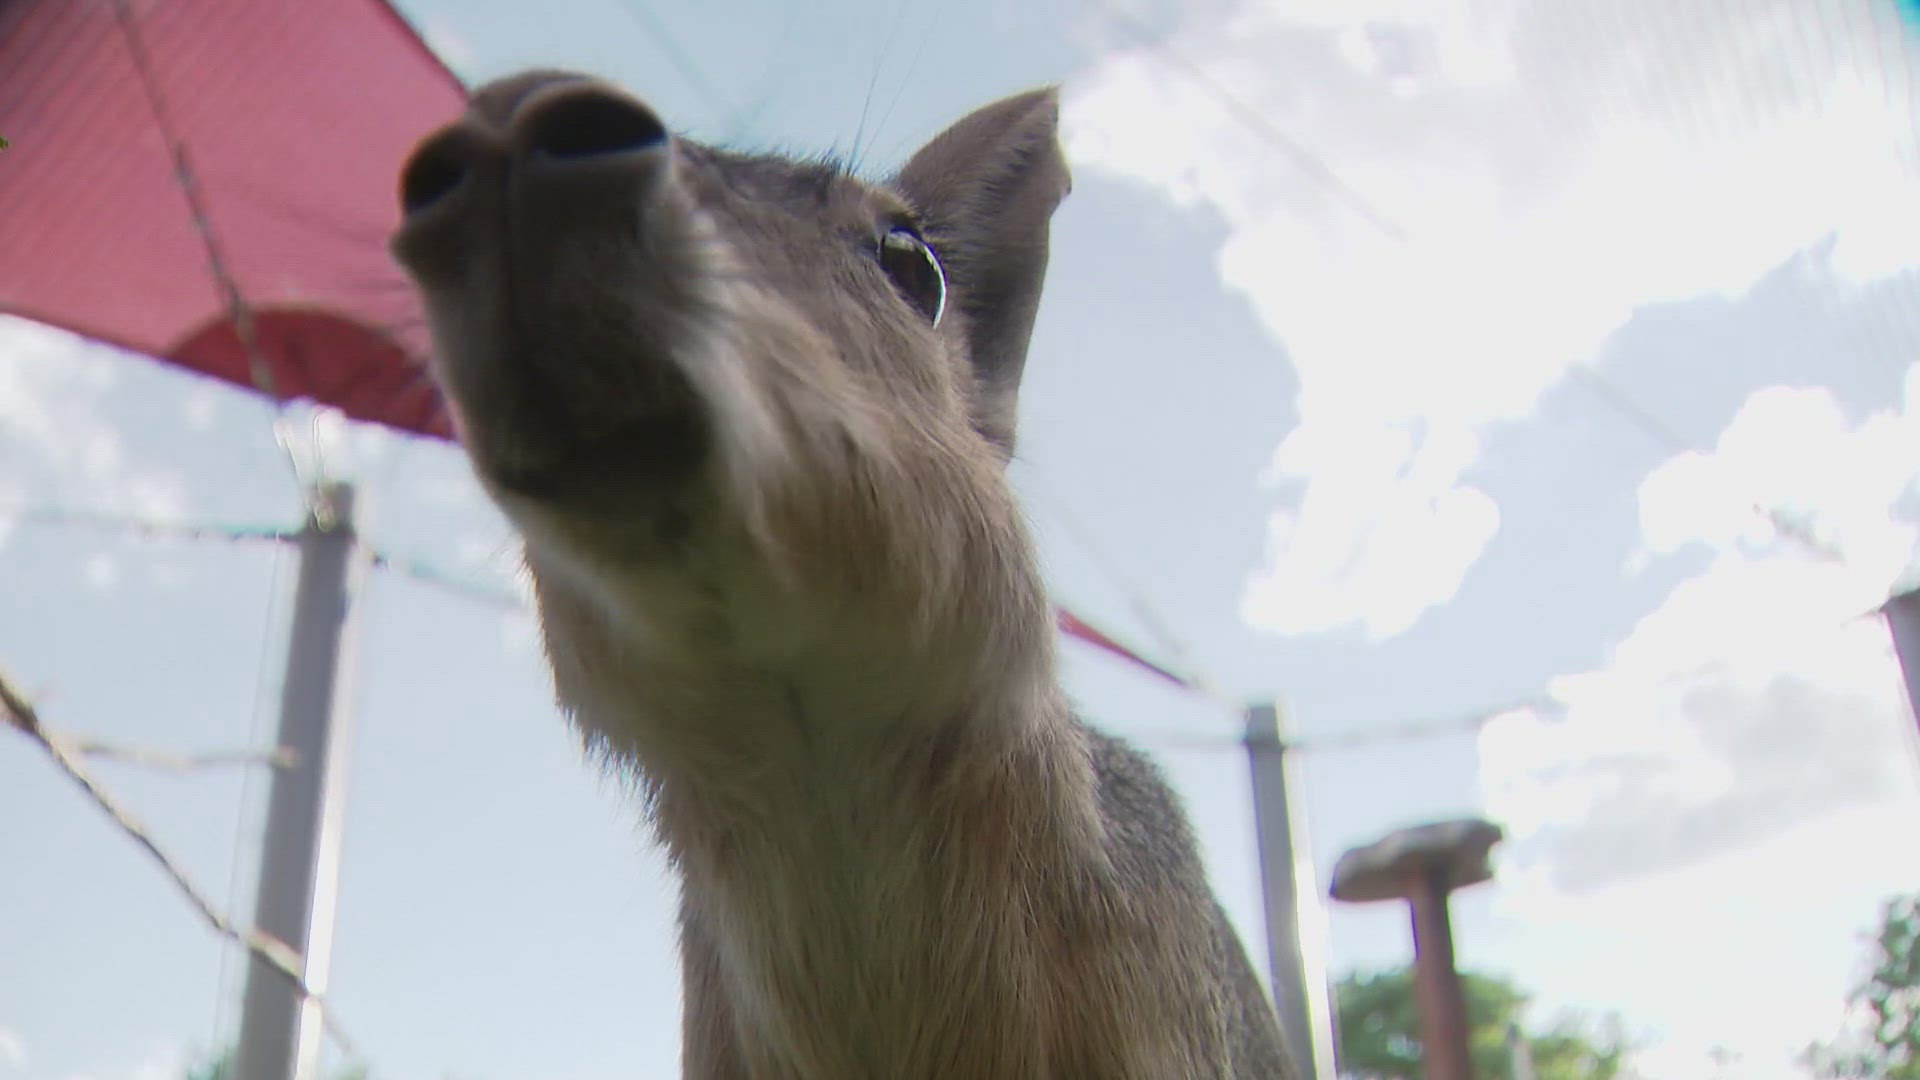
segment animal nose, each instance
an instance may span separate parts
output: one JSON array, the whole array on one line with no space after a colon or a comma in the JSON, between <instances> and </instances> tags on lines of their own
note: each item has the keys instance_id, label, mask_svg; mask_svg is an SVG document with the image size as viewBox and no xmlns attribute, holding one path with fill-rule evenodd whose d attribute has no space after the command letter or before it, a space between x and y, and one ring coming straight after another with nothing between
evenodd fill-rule
<instances>
[{"instance_id":1,"label":"animal nose","mask_svg":"<svg viewBox=\"0 0 1920 1080\"><path fill-rule=\"evenodd\" d=\"M476 169L490 163L532 168L549 175L613 163L640 164L660 156L671 139L657 115L642 102L595 81L577 76L505 81L476 94L474 115L427 140L411 157L402 172L401 203L409 218L446 200L468 181Z\"/></svg>"},{"instance_id":2,"label":"animal nose","mask_svg":"<svg viewBox=\"0 0 1920 1080\"><path fill-rule=\"evenodd\" d=\"M666 142L667 132L651 108L623 94L591 83L572 83L535 98L514 118L514 139L533 154L557 162L585 161L609 156L650 151Z\"/></svg>"},{"instance_id":3,"label":"animal nose","mask_svg":"<svg viewBox=\"0 0 1920 1080\"><path fill-rule=\"evenodd\" d=\"M419 147L403 167L401 182L401 201L404 214L409 218L441 202L465 182L478 152L477 140L469 131L457 126L442 132Z\"/></svg>"}]
</instances>

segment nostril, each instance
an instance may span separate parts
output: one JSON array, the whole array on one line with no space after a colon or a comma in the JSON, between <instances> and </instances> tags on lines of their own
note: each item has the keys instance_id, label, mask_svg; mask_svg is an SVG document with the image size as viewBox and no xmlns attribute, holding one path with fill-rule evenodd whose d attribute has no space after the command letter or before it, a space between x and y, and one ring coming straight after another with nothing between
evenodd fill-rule
<instances>
[{"instance_id":1,"label":"nostril","mask_svg":"<svg viewBox=\"0 0 1920 1080\"><path fill-rule=\"evenodd\" d=\"M416 153L403 170L401 185L401 200L405 214L412 215L440 201L463 182L468 172L467 158L451 142L442 140L428 145Z\"/></svg>"},{"instance_id":2,"label":"nostril","mask_svg":"<svg viewBox=\"0 0 1920 1080\"><path fill-rule=\"evenodd\" d=\"M634 101L600 91L568 94L541 106L527 129L527 143L532 149L555 158L573 159L643 150L663 142L668 135L653 111Z\"/></svg>"}]
</instances>

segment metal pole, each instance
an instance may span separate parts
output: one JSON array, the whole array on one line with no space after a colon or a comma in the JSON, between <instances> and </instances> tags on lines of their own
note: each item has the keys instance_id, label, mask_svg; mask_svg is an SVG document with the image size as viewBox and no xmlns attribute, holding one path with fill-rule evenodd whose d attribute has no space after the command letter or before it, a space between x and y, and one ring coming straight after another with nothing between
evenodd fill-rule
<instances>
[{"instance_id":1,"label":"metal pole","mask_svg":"<svg viewBox=\"0 0 1920 1080\"><path fill-rule=\"evenodd\" d=\"M1897 595L1887 602L1883 607L1905 682L1910 711L1920 723L1920 589Z\"/></svg>"},{"instance_id":2,"label":"metal pole","mask_svg":"<svg viewBox=\"0 0 1920 1080\"><path fill-rule=\"evenodd\" d=\"M1267 928L1271 995L1297 1077L1332 1079L1335 1063L1324 957L1318 949L1305 949L1301 921L1303 898L1318 902L1310 851L1297 851L1294 841L1300 827L1290 799L1287 771L1291 765L1280 730L1277 706L1270 703L1251 706L1246 713L1245 739L1249 755Z\"/></svg>"},{"instance_id":3,"label":"metal pole","mask_svg":"<svg viewBox=\"0 0 1920 1080\"><path fill-rule=\"evenodd\" d=\"M1510 1075L1509 1080L1537 1080L1528 1039L1517 1024L1509 1023L1507 1031Z\"/></svg>"},{"instance_id":4,"label":"metal pole","mask_svg":"<svg viewBox=\"0 0 1920 1080\"><path fill-rule=\"evenodd\" d=\"M303 978L314 993L323 993L328 979L344 808L345 763L353 723L345 687L351 652L352 602L367 564L353 527L354 491L346 484L321 484L310 492L310 514L297 540L300 558L281 707L279 745L293 752L292 765L275 770L271 784L254 919L257 929L288 944L304 958ZM239 1040L232 1080L295 1080L313 1075L322 1031L317 1008L284 974L250 954Z\"/></svg>"},{"instance_id":5,"label":"metal pole","mask_svg":"<svg viewBox=\"0 0 1920 1080\"><path fill-rule=\"evenodd\" d=\"M1428 868L1407 880L1405 892L1410 902L1415 952L1415 979L1421 1019L1426 1075L1430 1080L1473 1080L1468 1038L1468 1025L1461 985L1456 969L1448 906L1449 878L1445 868Z\"/></svg>"}]
</instances>

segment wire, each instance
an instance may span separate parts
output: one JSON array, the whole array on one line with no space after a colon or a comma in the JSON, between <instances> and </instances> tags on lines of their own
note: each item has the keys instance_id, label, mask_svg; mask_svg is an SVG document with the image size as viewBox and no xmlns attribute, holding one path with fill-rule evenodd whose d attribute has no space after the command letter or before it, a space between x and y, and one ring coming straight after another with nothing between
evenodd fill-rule
<instances>
[{"instance_id":1,"label":"wire","mask_svg":"<svg viewBox=\"0 0 1920 1080\"><path fill-rule=\"evenodd\" d=\"M1309 751L1347 750L1391 742L1409 741L1465 732L1476 732L1494 719L1517 712L1558 707L1558 702L1551 695L1542 693L1453 715L1410 720L1361 731L1296 739L1287 743L1289 749Z\"/></svg>"},{"instance_id":2,"label":"wire","mask_svg":"<svg viewBox=\"0 0 1920 1080\"><path fill-rule=\"evenodd\" d=\"M304 993L307 989L299 974L302 961L287 945L255 931L239 929L170 859L137 821L86 772L79 760L88 755L118 758L151 767L181 769L236 763L287 763L284 749L221 754L175 755L50 732L40 724L31 706L0 677L0 701L11 723L39 743L121 828L155 858L206 921L219 933L293 977ZM298 534L279 527L180 524L98 512L42 507L18 510L17 520L42 524L115 529L146 539L214 540L223 542L290 541ZM270 633L262 632L251 745L257 745L268 679ZM236 824L227 910L237 908L238 868L247 841L243 824ZM327 1031L350 1057L361 1057L325 1007L320 1014ZM214 1027L222 1026L230 967L223 954L218 979L222 991L215 1001ZM270 626L277 609L282 575L278 565L266 615ZM252 786L252 769L243 778L241 821Z\"/></svg>"},{"instance_id":3,"label":"wire","mask_svg":"<svg viewBox=\"0 0 1920 1080\"><path fill-rule=\"evenodd\" d=\"M1543 693L1461 713L1406 720L1353 732L1281 739L1284 750L1302 752L1341 751L1385 743L1410 741L1478 730L1496 718L1524 710L1558 707L1558 701ZM1245 736L1211 735L1177 731L1149 730L1131 733L1138 737L1158 744L1188 749L1238 750L1248 745Z\"/></svg>"},{"instance_id":4,"label":"wire","mask_svg":"<svg viewBox=\"0 0 1920 1080\"><path fill-rule=\"evenodd\" d=\"M1087 559L1118 591L1133 614L1182 673L1181 680L1193 686L1217 687L1218 683L1197 667L1191 650L1137 584L1108 555L1070 509L1066 501L1052 484L1040 476L1038 467L1030 461L1025 463L1033 485L1044 489L1045 507Z\"/></svg>"},{"instance_id":5,"label":"wire","mask_svg":"<svg viewBox=\"0 0 1920 1080\"><path fill-rule=\"evenodd\" d=\"M528 604L519 596L478 582L462 578L433 566L425 561L391 556L376 550L369 555L373 568L392 570L447 593L503 610L526 611Z\"/></svg>"},{"instance_id":6,"label":"wire","mask_svg":"<svg viewBox=\"0 0 1920 1080\"><path fill-rule=\"evenodd\" d=\"M1395 241L1404 241L1407 235L1400 227L1380 213L1315 152L1273 124L1263 113L1243 101L1213 78L1203 67L1181 54L1117 0L1087 0L1140 45L1160 57L1165 65L1178 71L1215 100L1235 122L1293 162L1296 167L1347 204L1360 217Z\"/></svg>"},{"instance_id":7,"label":"wire","mask_svg":"<svg viewBox=\"0 0 1920 1080\"><path fill-rule=\"evenodd\" d=\"M308 488L283 428L284 404L278 394L274 374L260 349L257 324L234 275L215 230L185 143L176 133L171 112L128 0L114 0L113 7L139 81L173 163L175 181L188 207L192 225L201 240L215 286L224 298L255 387L278 406L280 411L274 423L274 433L304 498Z\"/></svg>"},{"instance_id":8,"label":"wire","mask_svg":"<svg viewBox=\"0 0 1920 1080\"><path fill-rule=\"evenodd\" d=\"M1692 452L1692 448L1678 434L1646 410L1639 407L1622 392L1594 371L1582 365L1576 365L1568 369L1568 378L1577 385L1584 387L1651 438L1670 454L1677 455ZM1791 520L1777 507L1770 507L1758 500L1749 499L1746 506L1779 536L1826 560L1844 565L1847 560L1836 544L1820 540L1811 528Z\"/></svg>"},{"instance_id":9,"label":"wire","mask_svg":"<svg viewBox=\"0 0 1920 1080\"><path fill-rule=\"evenodd\" d=\"M1286 750L1310 752L1349 750L1387 742L1398 742L1477 731L1493 720L1522 711L1559 711L1566 703L1553 693L1544 691L1502 703L1448 715L1416 718L1351 732L1281 740ZM1214 735L1185 731L1145 729L1128 733L1132 736L1161 745L1188 749L1239 750L1247 744L1244 736ZM1733 658L1718 657L1699 663L1653 675L1645 680L1655 685L1670 684L1697 679L1732 665ZM1878 605L1837 620L1831 627L1837 631L1862 620L1883 617L1884 606L1894 598L1890 597Z\"/></svg>"},{"instance_id":10,"label":"wire","mask_svg":"<svg viewBox=\"0 0 1920 1080\"><path fill-rule=\"evenodd\" d=\"M874 129L874 134L868 145L868 152L877 143L880 131L884 130L902 96L904 89L912 80L918 69L927 46L933 37L945 5L932 5L930 15L905 72L895 86L894 92ZM899 139L894 142L897 148Z\"/></svg>"},{"instance_id":11,"label":"wire","mask_svg":"<svg viewBox=\"0 0 1920 1080\"><path fill-rule=\"evenodd\" d=\"M860 166L862 151L861 145L878 81L884 66L884 59L890 49L903 21L906 8L906 0L900 0L896 4L893 18L886 36L873 62L850 150L850 161L847 168L848 173L857 173ZM875 134L876 139L880 128L876 125Z\"/></svg>"},{"instance_id":12,"label":"wire","mask_svg":"<svg viewBox=\"0 0 1920 1080\"><path fill-rule=\"evenodd\" d=\"M1629 399L1624 393L1589 368L1577 364L1568 369L1568 378L1600 399L1669 453L1676 454L1687 452L1691 447L1676 431Z\"/></svg>"},{"instance_id":13,"label":"wire","mask_svg":"<svg viewBox=\"0 0 1920 1080\"><path fill-rule=\"evenodd\" d=\"M139 518L106 512L52 507L23 507L19 508L0 508L0 517L11 515L18 522L61 527L85 527L122 531L144 539L209 540L225 542L281 542L293 539L298 533L276 526L251 526L208 524L199 525Z\"/></svg>"},{"instance_id":14,"label":"wire","mask_svg":"<svg viewBox=\"0 0 1920 1080\"><path fill-rule=\"evenodd\" d=\"M274 628L280 626L280 610L284 599L287 564L285 548L275 553L271 583L264 607L256 662L255 689L248 739L249 745L259 745L271 698L270 685L271 646L275 638ZM242 884L240 870L246 853L258 837L249 835L246 822L259 819L255 799L255 774L250 770L242 775L240 796L235 817L229 867L227 904L230 911L238 909ZM214 1040L220 1041L226 1025L227 1012L234 997L232 951L223 949L217 976L217 991L212 1022Z\"/></svg>"},{"instance_id":15,"label":"wire","mask_svg":"<svg viewBox=\"0 0 1920 1080\"><path fill-rule=\"evenodd\" d=\"M731 117L738 111L680 45L660 18L645 5L634 0L620 0L621 5L667 58L686 82L722 114Z\"/></svg>"},{"instance_id":16,"label":"wire","mask_svg":"<svg viewBox=\"0 0 1920 1080\"><path fill-rule=\"evenodd\" d=\"M160 771L189 772L207 768L240 765L268 765L280 768L291 768L295 763L295 756L290 749L283 747L261 750L218 751L195 754L181 754L82 736L73 736L68 738L70 748L84 756L118 761Z\"/></svg>"},{"instance_id":17,"label":"wire","mask_svg":"<svg viewBox=\"0 0 1920 1080\"><path fill-rule=\"evenodd\" d=\"M301 993L315 1004L325 1028L349 1056L360 1057L353 1049L353 1043L340 1026L324 996L312 992L302 977L303 957L286 943L253 929L243 929L215 905L153 837L148 829L85 768L71 738L44 725L29 700L0 672L0 708L7 723L44 750L63 773L86 793L123 833L147 853L205 922L223 937L241 944L290 980Z\"/></svg>"}]
</instances>

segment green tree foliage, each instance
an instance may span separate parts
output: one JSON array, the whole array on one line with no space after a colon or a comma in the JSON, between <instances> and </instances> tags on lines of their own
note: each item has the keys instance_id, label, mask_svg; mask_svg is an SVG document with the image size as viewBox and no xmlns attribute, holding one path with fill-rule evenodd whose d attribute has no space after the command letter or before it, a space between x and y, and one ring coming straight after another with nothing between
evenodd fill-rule
<instances>
[{"instance_id":1,"label":"green tree foliage","mask_svg":"<svg viewBox=\"0 0 1920 1080\"><path fill-rule=\"evenodd\" d=\"M1617 1020L1610 1018L1593 1030L1578 1021L1567 1021L1543 1032L1528 1032L1520 1021L1529 996L1514 984L1498 977L1467 972L1460 975L1470 1027L1470 1049L1476 1076L1501 1079L1512 1075L1507 1035L1510 1026L1519 1026L1530 1050L1536 1080L1611 1080L1622 1075L1629 1048ZM1375 973L1348 975L1336 987L1342 1077L1348 1080L1421 1080L1424 1076L1420 1023L1411 968L1397 968Z\"/></svg>"},{"instance_id":2,"label":"green tree foliage","mask_svg":"<svg viewBox=\"0 0 1920 1080\"><path fill-rule=\"evenodd\" d=\"M1814 1076L1831 1080L1920 1080L1920 894L1893 897L1883 904L1880 925L1872 940L1868 975L1848 999L1857 1028L1834 1044L1816 1043L1808 1047L1801 1059Z\"/></svg>"}]
</instances>

